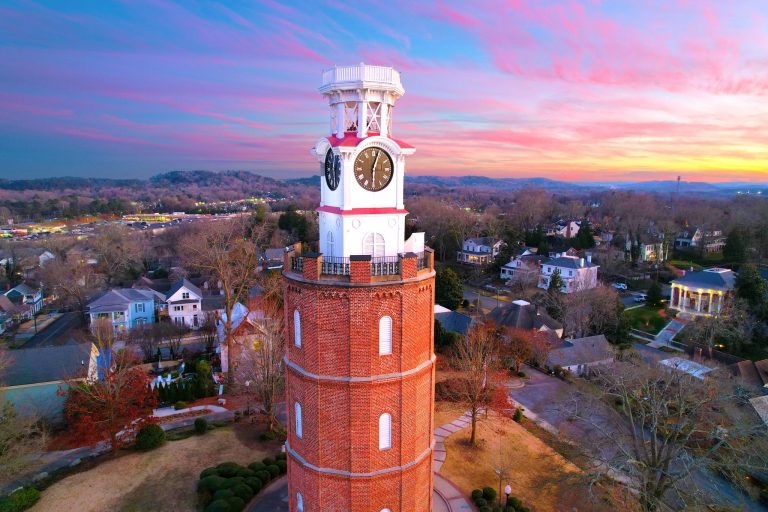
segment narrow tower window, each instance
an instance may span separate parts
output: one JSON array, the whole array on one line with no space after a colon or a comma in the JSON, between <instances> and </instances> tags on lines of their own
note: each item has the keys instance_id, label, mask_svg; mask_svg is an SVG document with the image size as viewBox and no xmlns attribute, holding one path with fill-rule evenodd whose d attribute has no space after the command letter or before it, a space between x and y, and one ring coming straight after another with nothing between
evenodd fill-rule
<instances>
[{"instance_id":1,"label":"narrow tower window","mask_svg":"<svg viewBox=\"0 0 768 512\"><path fill-rule=\"evenodd\" d=\"M301 335L301 321L299 312L296 309L293 316L294 318L294 342L295 346L300 348L302 344Z\"/></svg>"},{"instance_id":2,"label":"narrow tower window","mask_svg":"<svg viewBox=\"0 0 768 512\"><path fill-rule=\"evenodd\" d=\"M301 493L297 493L297 510L298 512L302 512L304 511L303 498Z\"/></svg>"},{"instance_id":3,"label":"narrow tower window","mask_svg":"<svg viewBox=\"0 0 768 512\"><path fill-rule=\"evenodd\" d=\"M326 248L327 254L325 254L329 257L333 257L334 255L334 239L333 232L329 230L327 233L326 244Z\"/></svg>"},{"instance_id":4,"label":"narrow tower window","mask_svg":"<svg viewBox=\"0 0 768 512\"><path fill-rule=\"evenodd\" d=\"M391 448L391 416L389 413L385 413L380 416L379 421L379 449L383 450Z\"/></svg>"},{"instance_id":5,"label":"narrow tower window","mask_svg":"<svg viewBox=\"0 0 768 512\"><path fill-rule=\"evenodd\" d=\"M298 438L302 438L303 434L302 425L302 409L300 404L297 401L295 404L295 434Z\"/></svg>"},{"instance_id":6,"label":"narrow tower window","mask_svg":"<svg viewBox=\"0 0 768 512\"><path fill-rule=\"evenodd\" d=\"M390 316L385 316L380 319L379 326L379 355L388 355L392 353L392 320Z\"/></svg>"}]
</instances>

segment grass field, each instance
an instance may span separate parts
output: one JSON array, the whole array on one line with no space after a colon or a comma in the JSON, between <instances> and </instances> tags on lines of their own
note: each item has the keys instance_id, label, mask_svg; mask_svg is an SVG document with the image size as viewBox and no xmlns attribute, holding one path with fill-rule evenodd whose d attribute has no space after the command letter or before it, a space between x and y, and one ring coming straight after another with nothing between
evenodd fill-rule
<instances>
[{"instance_id":1,"label":"grass field","mask_svg":"<svg viewBox=\"0 0 768 512\"><path fill-rule=\"evenodd\" d=\"M199 475L203 469L227 461L248 464L279 452L279 442L267 443L258 441L257 431L253 425L243 422L231 427L217 428L202 436L193 436L183 440L166 443L158 449L146 452L130 452L102 463L92 469L67 477L44 490L40 501L30 510L34 512L52 512L63 511L96 512L109 511L118 512L165 511L191 512L198 510L196 487Z\"/></svg>"},{"instance_id":2,"label":"grass field","mask_svg":"<svg viewBox=\"0 0 768 512\"><path fill-rule=\"evenodd\" d=\"M623 314L628 318L632 328L655 335L657 334L669 323L670 319L663 314L663 309L646 306L625 310Z\"/></svg>"}]
</instances>

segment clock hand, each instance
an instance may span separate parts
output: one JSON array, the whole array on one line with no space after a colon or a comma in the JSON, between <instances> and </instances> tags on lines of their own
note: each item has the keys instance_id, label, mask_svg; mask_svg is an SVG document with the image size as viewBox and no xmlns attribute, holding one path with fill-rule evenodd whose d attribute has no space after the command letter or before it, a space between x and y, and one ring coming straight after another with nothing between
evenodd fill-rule
<instances>
[{"instance_id":1,"label":"clock hand","mask_svg":"<svg viewBox=\"0 0 768 512\"><path fill-rule=\"evenodd\" d=\"M380 153L380 151L377 151L376 156L374 162L372 166L372 174L371 179L372 177L372 186L375 186L375 175L376 167Z\"/></svg>"}]
</instances>

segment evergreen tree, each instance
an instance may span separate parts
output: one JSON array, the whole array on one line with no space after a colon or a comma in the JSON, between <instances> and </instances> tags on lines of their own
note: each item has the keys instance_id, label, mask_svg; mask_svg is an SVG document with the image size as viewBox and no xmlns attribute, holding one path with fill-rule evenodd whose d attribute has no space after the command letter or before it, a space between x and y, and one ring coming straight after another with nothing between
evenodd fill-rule
<instances>
[{"instance_id":1,"label":"evergreen tree","mask_svg":"<svg viewBox=\"0 0 768 512\"><path fill-rule=\"evenodd\" d=\"M768 291L765 283L754 264L743 264L736 281L736 288L737 296L747 301L750 307L753 311L758 312L762 309L768 300Z\"/></svg>"},{"instance_id":2,"label":"evergreen tree","mask_svg":"<svg viewBox=\"0 0 768 512\"><path fill-rule=\"evenodd\" d=\"M549 293L554 292L560 293L565 284L561 276L559 268L556 268L552 274L550 280L548 289Z\"/></svg>"},{"instance_id":3,"label":"evergreen tree","mask_svg":"<svg viewBox=\"0 0 768 512\"><path fill-rule=\"evenodd\" d=\"M581 224L578 232L576 237L576 241L579 247L583 249L587 249L595 247L594 235L593 233L588 219L584 218Z\"/></svg>"},{"instance_id":4,"label":"evergreen tree","mask_svg":"<svg viewBox=\"0 0 768 512\"><path fill-rule=\"evenodd\" d=\"M435 302L449 309L454 310L459 307L463 299L463 286L458 276L455 271L448 267L444 267L437 270L436 277Z\"/></svg>"},{"instance_id":5,"label":"evergreen tree","mask_svg":"<svg viewBox=\"0 0 768 512\"><path fill-rule=\"evenodd\" d=\"M748 237L746 232L742 228L736 227L728 234L723 251L724 260L733 264L738 267L746 261L747 257Z\"/></svg>"},{"instance_id":6,"label":"evergreen tree","mask_svg":"<svg viewBox=\"0 0 768 512\"><path fill-rule=\"evenodd\" d=\"M654 281L647 291L647 302L650 306L655 307L661 307L663 300L662 290L660 284Z\"/></svg>"}]
</instances>

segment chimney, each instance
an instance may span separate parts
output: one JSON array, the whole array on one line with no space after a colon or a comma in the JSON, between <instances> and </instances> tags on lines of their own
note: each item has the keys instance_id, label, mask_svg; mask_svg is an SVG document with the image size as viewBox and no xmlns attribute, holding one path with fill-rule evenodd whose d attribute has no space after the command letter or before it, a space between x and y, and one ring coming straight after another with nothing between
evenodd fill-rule
<instances>
[{"instance_id":1,"label":"chimney","mask_svg":"<svg viewBox=\"0 0 768 512\"><path fill-rule=\"evenodd\" d=\"M579 262L580 267L584 267L585 265L585 259L580 257Z\"/></svg>"}]
</instances>

